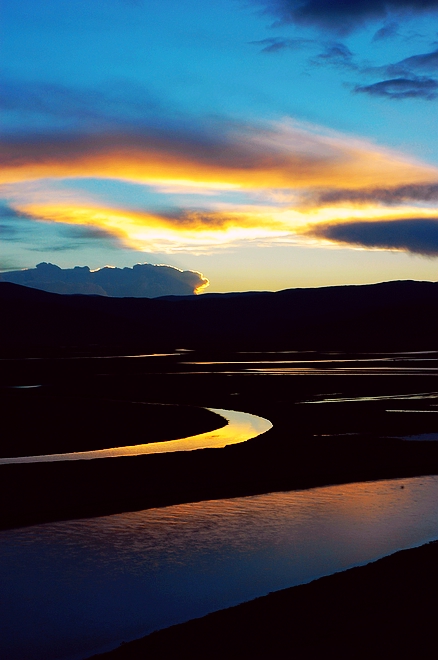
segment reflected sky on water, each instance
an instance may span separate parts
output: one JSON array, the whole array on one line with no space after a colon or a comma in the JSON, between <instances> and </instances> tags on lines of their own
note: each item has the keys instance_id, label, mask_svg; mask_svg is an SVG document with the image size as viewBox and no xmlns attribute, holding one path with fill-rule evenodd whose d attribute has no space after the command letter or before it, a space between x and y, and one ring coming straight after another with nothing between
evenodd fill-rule
<instances>
[{"instance_id":1,"label":"reflected sky on water","mask_svg":"<svg viewBox=\"0 0 438 660\"><path fill-rule=\"evenodd\" d=\"M100 458L108 458L124 456L133 456L181 451L190 451L208 448L222 448L228 445L241 443L253 438L269 430L272 426L271 421L255 415L243 412L209 408L213 412L227 419L227 425L221 428L201 434L180 439L143 444L88 451L24 457L9 457L0 459L0 464L17 464L43 462L57 462L69 460L88 460Z\"/></svg>"},{"instance_id":2,"label":"reflected sky on water","mask_svg":"<svg viewBox=\"0 0 438 660\"><path fill-rule=\"evenodd\" d=\"M418 545L438 537L438 476L364 483L181 505L91 519L47 524L0 532L0 656L13 660L46 660L80 658L167 626L283 588L298 584L378 558L402 548Z\"/></svg>"}]
</instances>

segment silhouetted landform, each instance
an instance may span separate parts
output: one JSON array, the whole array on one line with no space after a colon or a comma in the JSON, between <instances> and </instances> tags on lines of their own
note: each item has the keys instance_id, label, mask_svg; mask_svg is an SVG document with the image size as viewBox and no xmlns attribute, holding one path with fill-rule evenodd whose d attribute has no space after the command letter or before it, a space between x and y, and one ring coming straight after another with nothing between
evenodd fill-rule
<instances>
[{"instance_id":1,"label":"silhouetted landform","mask_svg":"<svg viewBox=\"0 0 438 660\"><path fill-rule=\"evenodd\" d=\"M113 354L125 351L140 353L171 350L178 348L253 350L430 350L438 345L435 319L438 307L438 283L409 281L399 281L372 285L331 287L315 289L294 289L273 293L212 294L198 296L151 299L109 298L102 296L62 296L0 282L0 311L4 320L0 329L0 351L3 356L75 352Z\"/></svg>"},{"instance_id":2,"label":"silhouetted landform","mask_svg":"<svg viewBox=\"0 0 438 660\"><path fill-rule=\"evenodd\" d=\"M102 515L181 503L359 481L438 474L438 442L409 442L393 437L411 433L438 432L438 414L418 414L418 410L435 410L436 399L414 399L395 401L390 397L414 392L423 393L434 392L437 384L436 374L418 376L351 376L321 375L272 377L243 374L132 373L134 360L125 360L126 370L113 375L69 374L66 380L46 388L48 396L53 389L67 399L80 391L81 397L93 400L98 392L101 399L138 400L140 392L144 400L187 403L243 410L264 416L274 424L270 431L245 443L223 448L145 456L89 460L61 463L10 465L0 466L0 501L8 504L0 508L0 527L5 528L53 520ZM382 396L381 400L361 400L322 404L299 403L317 397L319 393L337 393L341 396L365 397L371 393ZM101 436L111 432L112 417L102 417L100 429ZM27 364L44 366L45 360L24 360ZM25 396L39 397L38 390L29 390ZM386 412L394 408L402 408L413 412ZM89 359L85 365L89 370L97 361Z\"/></svg>"},{"instance_id":3,"label":"silhouetted landform","mask_svg":"<svg viewBox=\"0 0 438 660\"><path fill-rule=\"evenodd\" d=\"M164 265L138 264L130 268L124 268L106 267L92 271L86 266L69 269L63 269L53 264L42 262L33 269L6 272L0 273L0 282L7 282L22 285L49 292L61 294L90 294L121 297L146 297L151 298L170 295L190 295L208 286L209 282L199 272L191 271L182 271L176 268Z\"/></svg>"},{"instance_id":4,"label":"silhouetted landform","mask_svg":"<svg viewBox=\"0 0 438 660\"><path fill-rule=\"evenodd\" d=\"M0 457L28 456L85 451L171 440L215 430L226 425L226 420L206 409L172 405L148 404L139 402L52 396L46 396L24 390L2 391L0 398L0 416L4 430L0 444Z\"/></svg>"},{"instance_id":5,"label":"silhouetted landform","mask_svg":"<svg viewBox=\"0 0 438 660\"><path fill-rule=\"evenodd\" d=\"M112 652L93 656L94 660L136 660L162 657L171 658L180 656L182 649L186 649L191 658L222 658L231 656L242 658L282 658L290 656L296 658L420 658L430 657L436 645L436 597L438 586L438 541L415 549L402 551L368 565L319 579L308 584L277 592L235 607L220 611L198 619L154 633L140 640L124 644Z\"/></svg>"}]
</instances>

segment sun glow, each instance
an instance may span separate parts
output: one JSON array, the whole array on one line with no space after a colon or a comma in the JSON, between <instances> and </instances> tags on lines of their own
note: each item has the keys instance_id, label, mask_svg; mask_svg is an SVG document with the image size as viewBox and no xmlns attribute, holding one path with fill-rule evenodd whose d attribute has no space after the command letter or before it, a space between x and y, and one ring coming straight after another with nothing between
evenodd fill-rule
<instances>
[{"instance_id":1,"label":"sun glow","mask_svg":"<svg viewBox=\"0 0 438 660\"><path fill-rule=\"evenodd\" d=\"M220 141L203 143L187 136L174 141L165 136L102 135L61 139L53 142L12 142L6 145L0 182L11 182L2 187L13 211L32 220L77 225L100 229L131 249L165 253L187 251L199 254L252 241L259 245L289 244L326 245L328 241L310 230L317 225L356 220L372 221L438 217L436 205L427 200L427 185L438 186L438 169L370 143L313 127L286 121L263 127L240 126L226 133ZM89 177L101 183L104 191L106 181L131 182L145 186L145 202L138 207L104 199L97 192L94 197L81 188L81 181ZM153 205L148 204L151 189L155 198ZM382 202L372 193L381 190ZM413 193L405 194L403 190L417 187ZM426 189L425 200L421 200L422 186Z\"/></svg>"},{"instance_id":2,"label":"sun glow","mask_svg":"<svg viewBox=\"0 0 438 660\"><path fill-rule=\"evenodd\" d=\"M205 212L186 212L163 214L86 205L72 203L55 205L39 204L28 204L16 207L17 211L37 220L98 228L113 236L130 248L145 251L155 250L167 253L188 250L202 252L227 247L249 241L255 241L265 245L279 243L306 244L327 243L326 239L311 236L312 229L321 224L358 220L373 222L380 220L396 220L400 218L432 218L436 216L434 209L408 206L387 207L370 204L359 205L343 205L318 208L283 208L260 206L244 206L240 211L228 211L224 205L218 210Z\"/></svg>"}]
</instances>

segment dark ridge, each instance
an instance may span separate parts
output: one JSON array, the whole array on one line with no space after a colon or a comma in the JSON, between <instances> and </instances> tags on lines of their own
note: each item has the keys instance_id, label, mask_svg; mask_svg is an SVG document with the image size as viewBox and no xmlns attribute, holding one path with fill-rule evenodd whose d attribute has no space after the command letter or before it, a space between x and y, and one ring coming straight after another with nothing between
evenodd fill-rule
<instances>
[{"instance_id":1,"label":"dark ridge","mask_svg":"<svg viewBox=\"0 0 438 660\"><path fill-rule=\"evenodd\" d=\"M395 281L371 285L330 287L313 289L294 289L277 292L257 292L147 299L53 294L0 282L0 306L3 322L0 329L1 355L33 355L56 351L94 351L97 345L102 353L115 354L119 351L151 352L170 350L180 347L202 349L213 347L226 350L431 350L438 346L436 322L438 305L438 282Z\"/></svg>"}]
</instances>

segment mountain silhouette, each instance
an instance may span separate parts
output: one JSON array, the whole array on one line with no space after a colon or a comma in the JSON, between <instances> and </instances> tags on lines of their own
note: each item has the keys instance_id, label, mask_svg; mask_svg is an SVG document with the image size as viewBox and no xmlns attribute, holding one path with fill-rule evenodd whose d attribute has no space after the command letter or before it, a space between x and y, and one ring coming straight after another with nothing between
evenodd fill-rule
<instances>
[{"instance_id":1,"label":"mountain silhouette","mask_svg":"<svg viewBox=\"0 0 438 660\"><path fill-rule=\"evenodd\" d=\"M438 283L413 281L395 281L370 285L293 289L276 292L257 292L214 294L156 298L113 298L95 295L64 295L49 293L13 284L0 282L0 306L1 314L0 343L2 354L56 349L93 351L93 347L102 351L133 350L153 352L178 348L220 350L429 350L437 348Z\"/></svg>"}]
</instances>

